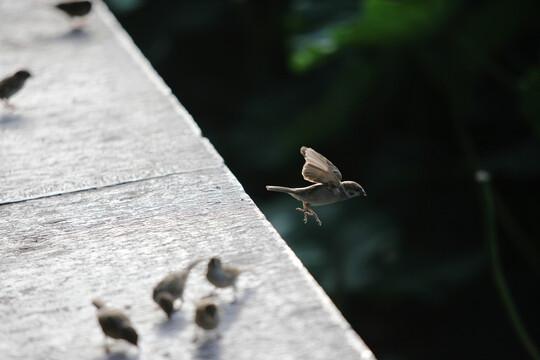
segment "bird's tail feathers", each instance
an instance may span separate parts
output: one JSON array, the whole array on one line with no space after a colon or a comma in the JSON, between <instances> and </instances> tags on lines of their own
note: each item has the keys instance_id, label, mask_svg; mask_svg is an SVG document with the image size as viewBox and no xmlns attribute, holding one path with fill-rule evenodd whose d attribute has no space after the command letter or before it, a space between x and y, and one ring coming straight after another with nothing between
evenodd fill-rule
<instances>
[{"instance_id":1,"label":"bird's tail feathers","mask_svg":"<svg viewBox=\"0 0 540 360\"><path fill-rule=\"evenodd\" d=\"M195 266L204 260L203 258L196 258L187 266L187 270L188 272L192 270Z\"/></svg>"},{"instance_id":2,"label":"bird's tail feathers","mask_svg":"<svg viewBox=\"0 0 540 360\"><path fill-rule=\"evenodd\" d=\"M269 191L271 191L285 193L292 193L294 192L293 189L287 187L277 186L266 186L266 189Z\"/></svg>"}]
</instances>

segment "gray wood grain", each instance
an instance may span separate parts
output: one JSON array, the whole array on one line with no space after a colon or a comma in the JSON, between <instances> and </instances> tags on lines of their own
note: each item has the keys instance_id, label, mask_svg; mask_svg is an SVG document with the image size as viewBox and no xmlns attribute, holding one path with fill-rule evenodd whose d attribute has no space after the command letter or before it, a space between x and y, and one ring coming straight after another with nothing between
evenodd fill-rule
<instances>
[{"instance_id":1,"label":"gray wood grain","mask_svg":"<svg viewBox=\"0 0 540 360\"><path fill-rule=\"evenodd\" d=\"M103 4L97 2L85 33L69 33L70 22L50 7L49 0L0 1L0 71L5 74L25 65L36 75L13 100L16 111L0 109L0 359L371 359L375 358L241 187L194 122L126 36ZM195 302L213 289L204 277L205 264L197 266L188 279L184 307L169 321L151 299L152 288L167 273L185 266L194 258L217 256L247 271L240 276L238 302L231 304L231 290L219 291L225 317L220 329L223 338L192 343L195 329L193 322ZM140 349L116 342L108 356L103 352L103 339L91 300L97 296L111 305L125 310L140 334Z\"/></svg>"},{"instance_id":2,"label":"gray wood grain","mask_svg":"<svg viewBox=\"0 0 540 360\"><path fill-rule=\"evenodd\" d=\"M0 227L3 231L0 271L2 278L0 302L0 352L10 359L31 359L47 353L46 359L97 358L103 357L102 338L90 300L97 297L126 310L140 333L141 345L139 352L123 344L115 344L112 351L141 359L191 358L232 359L348 359L371 358L371 353L347 324L291 251L258 210L228 170L216 169L177 175L119 186L0 206ZM194 302L213 289L204 277L205 264L196 267L189 278L185 294L186 304L169 322L151 298L152 287L170 271L184 267L194 257L208 258L215 255L247 271L240 277L238 302L229 305L233 294L229 289L220 292L225 311L221 340L191 344L195 329L193 324Z\"/></svg>"},{"instance_id":3,"label":"gray wood grain","mask_svg":"<svg viewBox=\"0 0 540 360\"><path fill-rule=\"evenodd\" d=\"M51 6L49 1L26 1L0 1L0 76L4 76L22 67L28 68L34 76L28 80L25 86L11 101L17 106L15 112L0 107L0 203L14 201L188 171L214 168L222 165L222 160L200 135L200 131L191 118L128 40L101 3L97 2L97 11L93 13L84 32L71 32L72 26L65 16Z\"/></svg>"}]
</instances>

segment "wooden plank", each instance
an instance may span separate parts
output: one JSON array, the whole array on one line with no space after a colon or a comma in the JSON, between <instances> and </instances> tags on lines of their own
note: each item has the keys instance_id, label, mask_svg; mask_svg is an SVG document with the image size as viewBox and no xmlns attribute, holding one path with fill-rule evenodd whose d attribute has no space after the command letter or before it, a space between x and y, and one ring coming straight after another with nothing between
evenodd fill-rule
<instances>
[{"instance_id":1,"label":"wooden plank","mask_svg":"<svg viewBox=\"0 0 540 360\"><path fill-rule=\"evenodd\" d=\"M197 358L254 359L372 359L371 353L344 320L287 246L255 206L226 168L177 175L119 186L2 206L0 220L3 237L1 251L2 294L0 301L0 352L10 359L33 359L44 353L48 359L95 358L100 356L102 339L90 301L97 295L113 305L125 308L140 333L141 343L139 359L183 358L191 352ZM185 306L169 322L151 299L152 288L169 271L181 268L195 257L209 258L216 255L248 271L239 279L239 300L234 304L226 306L221 340L192 344L194 302L212 290L204 276L205 266L201 264L193 272L188 281ZM135 356L137 350L121 345L112 349ZM220 298L227 304L232 298L232 292L224 290ZM211 355L196 355L201 351Z\"/></svg>"},{"instance_id":2,"label":"wooden plank","mask_svg":"<svg viewBox=\"0 0 540 360\"><path fill-rule=\"evenodd\" d=\"M18 107L15 111L0 109L0 189L0 203L26 199L176 173L217 167L222 165L222 160L200 135L200 131L192 119L142 57L126 39L124 34L101 3L96 3L97 11L90 17L87 29L83 32L70 32L71 24L48 1L20 2L0 2L0 72L4 75L23 67L29 68L33 76L12 102Z\"/></svg>"},{"instance_id":3,"label":"wooden plank","mask_svg":"<svg viewBox=\"0 0 540 360\"><path fill-rule=\"evenodd\" d=\"M91 16L86 33L66 33L70 24L51 8L48 0L0 1L0 70L4 74L26 65L36 75L12 101L18 106L14 112L0 110L0 274L0 357L8 359L103 359L102 336L90 301L97 296L129 314L140 335L140 350L121 343L113 345L109 358L144 359L198 358L202 359L374 359L372 354L244 191L190 117L136 49L101 2L95 1L97 11ZM182 268L195 257L217 256L246 270L239 280L239 301L230 305L231 291L221 292L225 314L221 339L192 343L194 303L213 289L204 277L205 265L197 266L188 280L185 306L168 321L151 299L152 288L167 272Z\"/></svg>"}]
</instances>

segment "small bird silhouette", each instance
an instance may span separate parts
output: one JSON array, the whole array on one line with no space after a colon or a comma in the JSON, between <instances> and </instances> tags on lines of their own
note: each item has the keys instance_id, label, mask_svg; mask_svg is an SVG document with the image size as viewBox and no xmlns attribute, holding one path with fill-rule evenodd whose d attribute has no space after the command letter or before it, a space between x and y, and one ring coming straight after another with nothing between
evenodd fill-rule
<instances>
[{"instance_id":1,"label":"small bird silhouette","mask_svg":"<svg viewBox=\"0 0 540 360\"><path fill-rule=\"evenodd\" d=\"M163 310L170 319L174 311L174 302L176 299L180 299L183 305L183 295L187 278L190 272L198 263L202 261L201 259L196 259L190 263L186 269L181 270L170 273L157 284L153 291L153 299Z\"/></svg>"},{"instance_id":2,"label":"small bird silhouette","mask_svg":"<svg viewBox=\"0 0 540 360\"><path fill-rule=\"evenodd\" d=\"M92 7L92 3L89 1L69 1L67 2L62 2L55 5L55 7L61 10L67 14L72 18L78 17L81 18L79 25L80 26L84 25L84 17L91 11Z\"/></svg>"},{"instance_id":3,"label":"small bird silhouette","mask_svg":"<svg viewBox=\"0 0 540 360\"><path fill-rule=\"evenodd\" d=\"M221 319L221 308L215 302L209 301L202 301L197 304L195 315L195 322L198 327L206 331L214 330L219 326ZM193 342L197 341L198 337L199 336L195 335ZM219 338L219 334L216 336Z\"/></svg>"},{"instance_id":4,"label":"small bird silhouette","mask_svg":"<svg viewBox=\"0 0 540 360\"><path fill-rule=\"evenodd\" d=\"M338 168L322 155L310 148L303 146L300 151L306 161L303 167L302 172L304 179L315 184L307 187L299 188L291 188L279 186L266 186L266 190L270 191L286 193L303 203L303 208L295 209L304 213L304 223L307 223L307 216L309 215L315 218L320 227L322 223L317 215L310 207L330 204L352 198L358 196L368 196L363 188L357 183L353 181L342 181L342 176Z\"/></svg>"},{"instance_id":5,"label":"small bird silhouette","mask_svg":"<svg viewBox=\"0 0 540 360\"><path fill-rule=\"evenodd\" d=\"M5 106L8 108L14 108L14 106L9 103L9 98L20 90L23 86L25 82L31 75L29 71L22 69L11 75L6 77L0 81L0 97L3 101Z\"/></svg>"},{"instance_id":6,"label":"small bird silhouette","mask_svg":"<svg viewBox=\"0 0 540 360\"><path fill-rule=\"evenodd\" d=\"M97 314L99 323L105 335L114 339L122 339L138 347L138 335L128 317L120 310L106 307L102 301L98 299L96 299L91 302L98 310ZM105 347L106 351L109 352L109 348L106 344Z\"/></svg>"}]
</instances>

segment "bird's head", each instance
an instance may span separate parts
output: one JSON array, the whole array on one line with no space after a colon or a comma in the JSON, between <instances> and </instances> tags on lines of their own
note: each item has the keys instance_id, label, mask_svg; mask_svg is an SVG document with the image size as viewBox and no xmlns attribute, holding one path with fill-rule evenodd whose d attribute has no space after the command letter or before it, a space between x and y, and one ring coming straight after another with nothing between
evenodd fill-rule
<instances>
[{"instance_id":1,"label":"bird's head","mask_svg":"<svg viewBox=\"0 0 540 360\"><path fill-rule=\"evenodd\" d=\"M353 181L343 181L342 184L349 198L360 196L368 196L362 187L362 186L357 183Z\"/></svg>"},{"instance_id":2,"label":"bird's head","mask_svg":"<svg viewBox=\"0 0 540 360\"><path fill-rule=\"evenodd\" d=\"M18 71L13 75L17 78L22 80L26 80L27 78L31 77L31 73L28 71L24 69Z\"/></svg>"},{"instance_id":3,"label":"bird's head","mask_svg":"<svg viewBox=\"0 0 540 360\"><path fill-rule=\"evenodd\" d=\"M210 317L215 317L216 314L218 309L217 310L217 305L210 303L211 304L207 304L204 309L204 313Z\"/></svg>"},{"instance_id":4,"label":"bird's head","mask_svg":"<svg viewBox=\"0 0 540 360\"><path fill-rule=\"evenodd\" d=\"M213 269L217 269L221 268L221 262L220 258L216 257L212 257L209 262L208 264L208 268Z\"/></svg>"}]
</instances>

